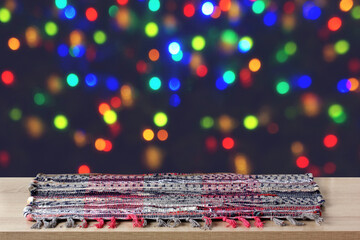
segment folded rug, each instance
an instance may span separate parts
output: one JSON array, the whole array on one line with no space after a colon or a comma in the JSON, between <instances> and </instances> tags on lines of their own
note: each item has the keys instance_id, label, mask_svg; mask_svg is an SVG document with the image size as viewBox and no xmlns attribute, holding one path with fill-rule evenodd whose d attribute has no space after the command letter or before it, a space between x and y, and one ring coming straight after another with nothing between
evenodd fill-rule
<instances>
[{"instance_id":1,"label":"folded rug","mask_svg":"<svg viewBox=\"0 0 360 240\"><path fill-rule=\"evenodd\" d=\"M87 219L99 221L95 226L99 228L104 227L105 221L109 221L108 226L114 229L117 220L132 220L134 227L144 227L148 220L156 220L159 226L175 227L183 221L189 221L192 227L201 227L197 220L204 220L204 229L210 229L213 218L227 222L230 227L237 227L237 219L244 227L250 227L249 219L254 220L255 227L263 227L263 220L268 219L274 221L277 225L284 226L286 220L293 225L304 225L298 219L311 219L318 223L322 222L321 213L321 207L324 201L319 191L318 185L314 182L312 174L260 175L243 175L231 173L191 174L166 173L134 175L98 174L38 174L29 187L31 195L28 200L28 204L24 209L24 216L31 221L37 221L31 228L54 228L59 220L66 220L66 227L76 227L76 219L81 221L80 227L88 227Z\"/></svg>"}]
</instances>

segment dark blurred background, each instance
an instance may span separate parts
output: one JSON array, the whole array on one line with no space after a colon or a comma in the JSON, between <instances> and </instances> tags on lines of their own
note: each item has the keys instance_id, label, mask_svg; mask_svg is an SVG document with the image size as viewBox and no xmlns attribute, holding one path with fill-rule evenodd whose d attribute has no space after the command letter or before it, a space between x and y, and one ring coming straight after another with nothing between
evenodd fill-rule
<instances>
[{"instance_id":1,"label":"dark blurred background","mask_svg":"<svg viewBox=\"0 0 360 240\"><path fill-rule=\"evenodd\" d=\"M219 1L99 0L65 0L39 1L0 0L0 176L33 176L38 173L82 173L91 172L114 173L177 172L235 172L243 174L292 173L312 172L316 176L360 176L360 144L359 140L360 120L359 84L360 68L360 4L351 0L331 1L321 0L317 1L223 0Z\"/></svg>"}]
</instances>

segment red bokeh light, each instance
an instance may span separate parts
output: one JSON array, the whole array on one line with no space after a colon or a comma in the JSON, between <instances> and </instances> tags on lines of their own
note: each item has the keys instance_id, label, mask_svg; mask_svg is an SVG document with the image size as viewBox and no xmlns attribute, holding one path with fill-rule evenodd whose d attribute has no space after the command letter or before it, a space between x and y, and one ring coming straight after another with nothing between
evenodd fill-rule
<instances>
[{"instance_id":1,"label":"red bokeh light","mask_svg":"<svg viewBox=\"0 0 360 240\"><path fill-rule=\"evenodd\" d=\"M9 85L13 84L14 80L14 74L10 71L7 70L5 71L1 74L1 78L4 84Z\"/></svg>"},{"instance_id":2,"label":"red bokeh light","mask_svg":"<svg viewBox=\"0 0 360 240\"><path fill-rule=\"evenodd\" d=\"M8 167L8 166L10 162L10 156L8 152L6 151L0 151L0 166L4 168Z\"/></svg>"},{"instance_id":3,"label":"red bokeh light","mask_svg":"<svg viewBox=\"0 0 360 240\"><path fill-rule=\"evenodd\" d=\"M334 17L330 19L329 18L328 25L329 30L333 31L337 31L341 26L342 24L342 20L338 17Z\"/></svg>"},{"instance_id":4,"label":"red bokeh light","mask_svg":"<svg viewBox=\"0 0 360 240\"><path fill-rule=\"evenodd\" d=\"M308 158L304 156L299 156L301 157L298 157L296 161L296 165L300 168L305 168L309 166L309 162Z\"/></svg>"},{"instance_id":5,"label":"red bokeh light","mask_svg":"<svg viewBox=\"0 0 360 240\"><path fill-rule=\"evenodd\" d=\"M332 162L328 162L324 165L323 169L326 174L333 174L336 170L336 164Z\"/></svg>"},{"instance_id":6,"label":"red bokeh light","mask_svg":"<svg viewBox=\"0 0 360 240\"><path fill-rule=\"evenodd\" d=\"M105 140L105 145L106 143L104 150L102 151L107 152L108 152L112 150L112 145L111 141L107 140Z\"/></svg>"},{"instance_id":7,"label":"red bokeh light","mask_svg":"<svg viewBox=\"0 0 360 240\"><path fill-rule=\"evenodd\" d=\"M196 69L196 73L199 77L203 77L207 75L208 70L206 66L205 65L201 65Z\"/></svg>"},{"instance_id":8,"label":"red bokeh light","mask_svg":"<svg viewBox=\"0 0 360 240\"><path fill-rule=\"evenodd\" d=\"M217 149L217 141L215 137L211 136L207 138L206 137L205 143L206 149L210 152L215 152Z\"/></svg>"},{"instance_id":9,"label":"red bokeh light","mask_svg":"<svg viewBox=\"0 0 360 240\"><path fill-rule=\"evenodd\" d=\"M338 141L337 137L334 135L330 134L326 136L325 137L323 141L323 142L325 146L325 147L330 148L334 147L334 145L335 147Z\"/></svg>"},{"instance_id":10,"label":"red bokeh light","mask_svg":"<svg viewBox=\"0 0 360 240\"><path fill-rule=\"evenodd\" d=\"M228 150L233 148L234 146L234 140L231 138L229 137L225 137L227 138L224 138L222 142L223 148L228 149Z\"/></svg>"},{"instance_id":11,"label":"red bokeh light","mask_svg":"<svg viewBox=\"0 0 360 240\"><path fill-rule=\"evenodd\" d=\"M126 5L128 2L128 0L117 0L117 3L120 5Z\"/></svg>"},{"instance_id":12,"label":"red bokeh light","mask_svg":"<svg viewBox=\"0 0 360 240\"><path fill-rule=\"evenodd\" d=\"M112 107L115 108L119 108L121 105L121 99L118 97L112 97L110 102Z\"/></svg>"},{"instance_id":13,"label":"red bokeh light","mask_svg":"<svg viewBox=\"0 0 360 240\"><path fill-rule=\"evenodd\" d=\"M97 11L93 8L89 8L87 9L85 14L87 19L90 21L95 21L97 19L98 15Z\"/></svg>"},{"instance_id":14,"label":"red bokeh light","mask_svg":"<svg viewBox=\"0 0 360 240\"><path fill-rule=\"evenodd\" d=\"M185 5L183 11L184 15L187 17L192 17L195 13L195 8L193 4L189 3Z\"/></svg>"},{"instance_id":15,"label":"red bokeh light","mask_svg":"<svg viewBox=\"0 0 360 240\"><path fill-rule=\"evenodd\" d=\"M90 168L86 165L81 165L78 169L78 173L81 174L91 173L90 172Z\"/></svg>"}]
</instances>

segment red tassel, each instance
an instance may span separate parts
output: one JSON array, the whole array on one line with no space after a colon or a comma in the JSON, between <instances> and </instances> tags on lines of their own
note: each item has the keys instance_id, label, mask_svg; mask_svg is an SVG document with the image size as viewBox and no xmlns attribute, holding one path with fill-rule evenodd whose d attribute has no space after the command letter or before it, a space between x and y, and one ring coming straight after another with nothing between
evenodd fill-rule
<instances>
[{"instance_id":1,"label":"red tassel","mask_svg":"<svg viewBox=\"0 0 360 240\"><path fill-rule=\"evenodd\" d=\"M104 224L104 220L101 218L96 218L98 219L94 219L98 221L98 223L94 225L98 228L103 228Z\"/></svg>"},{"instance_id":2,"label":"red tassel","mask_svg":"<svg viewBox=\"0 0 360 240\"><path fill-rule=\"evenodd\" d=\"M205 219L205 224L207 225L211 225L212 223L212 222L211 218L205 216L201 217L203 218L204 221Z\"/></svg>"},{"instance_id":3,"label":"red tassel","mask_svg":"<svg viewBox=\"0 0 360 240\"><path fill-rule=\"evenodd\" d=\"M239 216L239 217L236 218L240 221L241 221L244 226L244 227L249 228L250 228L250 224L246 219Z\"/></svg>"},{"instance_id":4,"label":"red tassel","mask_svg":"<svg viewBox=\"0 0 360 240\"><path fill-rule=\"evenodd\" d=\"M259 217L254 217L255 222L255 226L259 228L263 228L263 221L262 223Z\"/></svg>"},{"instance_id":5,"label":"red tassel","mask_svg":"<svg viewBox=\"0 0 360 240\"><path fill-rule=\"evenodd\" d=\"M110 219L110 223L108 225L109 227L107 228L116 228L116 221L115 217L113 217Z\"/></svg>"},{"instance_id":6,"label":"red tassel","mask_svg":"<svg viewBox=\"0 0 360 240\"><path fill-rule=\"evenodd\" d=\"M84 220L83 218L81 228L88 228L88 224L85 218Z\"/></svg>"},{"instance_id":7,"label":"red tassel","mask_svg":"<svg viewBox=\"0 0 360 240\"><path fill-rule=\"evenodd\" d=\"M140 223L136 215L132 214L131 214L129 215L128 215L126 219L132 219L133 223L133 227L143 227L144 221L144 220L142 217Z\"/></svg>"},{"instance_id":8,"label":"red tassel","mask_svg":"<svg viewBox=\"0 0 360 240\"><path fill-rule=\"evenodd\" d=\"M228 217L223 217L222 219L223 221L228 223L230 225L227 225L227 227L232 226L230 227L236 228L237 226L236 221L231 219L226 218Z\"/></svg>"}]
</instances>

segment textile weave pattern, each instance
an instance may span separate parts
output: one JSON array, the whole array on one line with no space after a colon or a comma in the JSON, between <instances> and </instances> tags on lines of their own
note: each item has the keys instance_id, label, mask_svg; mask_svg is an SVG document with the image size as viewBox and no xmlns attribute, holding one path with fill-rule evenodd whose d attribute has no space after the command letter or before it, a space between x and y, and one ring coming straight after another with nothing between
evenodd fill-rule
<instances>
[{"instance_id":1,"label":"textile weave pattern","mask_svg":"<svg viewBox=\"0 0 360 240\"><path fill-rule=\"evenodd\" d=\"M250 226L248 220L255 219L255 226L262 227L261 219L269 219L281 226L286 225L284 220L288 220L292 225L303 225L298 219L309 219L314 220L318 223L322 222L321 213L321 207L324 202L318 186L314 181L312 174L255 175L243 175L231 173L188 174L178 173L167 173L132 175L108 174L38 174L29 187L31 195L24 210L24 215L28 220L37 221L32 228L55 227L58 220L67 220L67 227L76 226L75 221L80 219L83 227L87 227L87 220L98 220L98 227L104 227L105 221L110 220L109 226L115 227L118 220L132 220L135 227L142 227L146 225L147 220L156 220L159 226L177 226L182 221L189 221L193 227L201 227L197 220L205 220L205 227L210 228L212 220L219 219L228 222L230 226L235 227L237 219L246 227Z\"/></svg>"}]
</instances>

